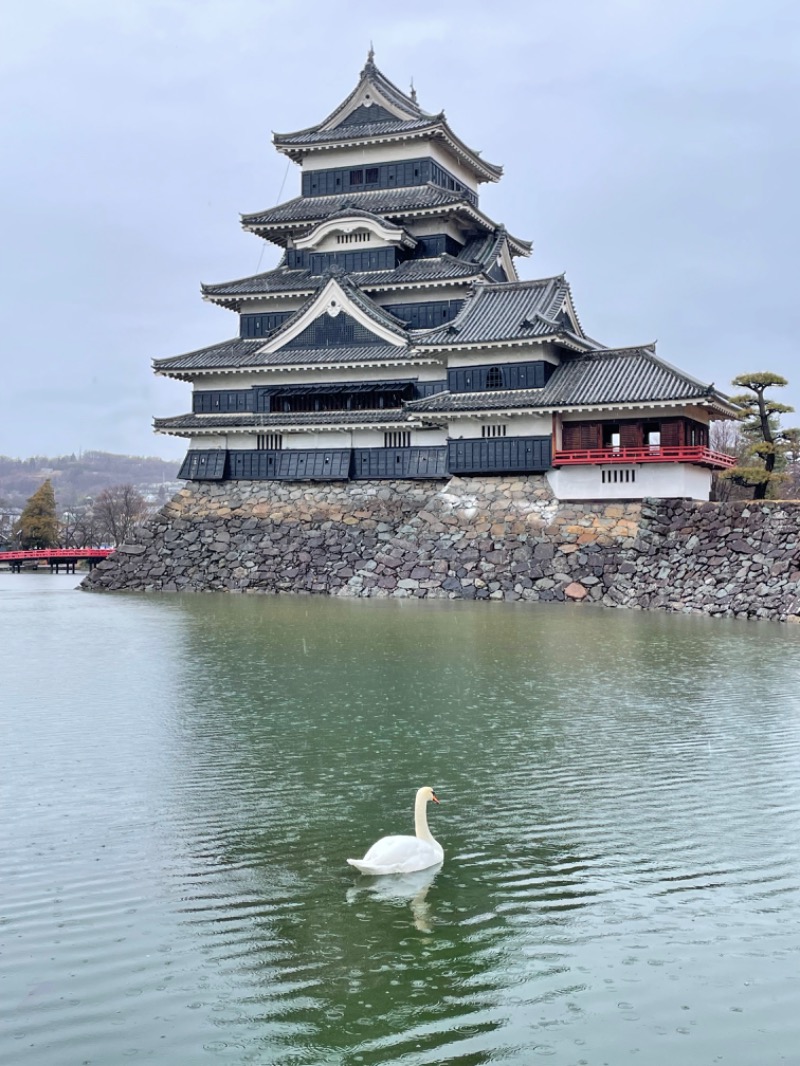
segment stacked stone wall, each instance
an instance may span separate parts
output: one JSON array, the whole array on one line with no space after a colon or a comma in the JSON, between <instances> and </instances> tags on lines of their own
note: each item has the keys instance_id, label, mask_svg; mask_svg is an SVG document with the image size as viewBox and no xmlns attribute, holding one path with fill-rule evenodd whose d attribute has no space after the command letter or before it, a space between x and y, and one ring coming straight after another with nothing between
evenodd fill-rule
<instances>
[{"instance_id":1,"label":"stacked stone wall","mask_svg":"<svg viewBox=\"0 0 800 1066\"><path fill-rule=\"evenodd\" d=\"M800 615L800 506L791 504L703 504L681 501L567 503L553 499L544 477L451 479L447 484L416 482L190 484L85 580L84 587L91 590L287 592L372 597L594 602L611 606L787 620Z\"/></svg>"}]
</instances>

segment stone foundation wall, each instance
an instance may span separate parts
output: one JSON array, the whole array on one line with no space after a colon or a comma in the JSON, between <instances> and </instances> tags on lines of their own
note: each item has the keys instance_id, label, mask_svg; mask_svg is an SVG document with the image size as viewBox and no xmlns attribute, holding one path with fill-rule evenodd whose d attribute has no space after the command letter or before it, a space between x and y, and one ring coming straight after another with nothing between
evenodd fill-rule
<instances>
[{"instance_id":1,"label":"stone foundation wall","mask_svg":"<svg viewBox=\"0 0 800 1066\"><path fill-rule=\"evenodd\" d=\"M800 615L800 504L705 504L677 501L572 504L554 500L544 477L450 479L449 483L381 482L301 484L236 482L190 484L82 583L89 590L301 592L351 596L594 602L617 607L650 608L786 620Z\"/></svg>"}]
</instances>

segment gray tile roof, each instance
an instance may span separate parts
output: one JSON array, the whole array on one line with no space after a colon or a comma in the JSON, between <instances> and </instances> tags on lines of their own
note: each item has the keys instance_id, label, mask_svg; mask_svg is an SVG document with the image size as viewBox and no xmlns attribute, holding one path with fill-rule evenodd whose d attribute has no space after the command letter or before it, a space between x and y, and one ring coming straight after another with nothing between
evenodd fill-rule
<instances>
[{"instance_id":1,"label":"gray tile roof","mask_svg":"<svg viewBox=\"0 0 800 1066\"><path fill-rule=\"evenodd\" d=\"M303 148L333 144L348 141L426 132L445 140L456 154L479 175L479 180L496 180L502 175L502 168L483 160L478 152L470 148L455 135L448 125L444 112L430 114L422 111L413 97L405 94L379 71L371 57L362 71L357 87L326 119L314 126L290 133L275 133L272 138L275 146L293 158L300 159ZM376 108L380 121L370 121L370 109L365 101L353 109L356 113L349 122L345 118L331 128L333 121L353 102L361 86L372 86L401 112L399 118L387 113L383 107Z\"/></svg>"},{"instance_id":2,"label":"gray tile roof","mask_svg":"<svg viewBox=\"0 0 800 1066\"><path fill-rule=\"evenodd\" d=\"M567 356L542 389L502 390L477 393L443 393L408 403L405 408L412 414L457 413L491 410L510 410L524 408L554 409L578 406L590 406L677 401L709 400L724 406L729 402L710 385L702 383L659 359L651 347L596 351L574 356Z\"/></svg>"},{"instance_id":3,"label":"gray tile roof","mask_svg":"<svg viewBox=\"0 0 800 1066\"><path fill-rule=\"evenodd\" d=\"M546 403L563 406L689 400L715 397L724 401L724 397L715 391L713 385L703 383L658 358L653 347L641 347L593 352L567 359L552 376L544 390Z\"/></svg>"},{"instance_id":4,"label":"gray tile roof","mask_svg":"<svg viewBox=\"0 0 800 1066\"><path fill-rule=\"evenodd\" d=\"M452 393L444 391L420 400L411 401L406 404L406 410L411 415L419 414L462 413L490 410L511 410L519 408L540 407L543 389L520 389L518 390L495 390L484 392Z\"/></svg>"},{"instance_id":5,"label":"gray tile roof","mask_svg":"<svg viewBox=\"0 0 800 1066\"><path fill-rule=\"evenodd\" d=\"M446 190L429 182L423 185L321 196L298 197L262 212L241 215L242 226L252 228L266 227L283 223L312 223L320 221L349 208L384 217L393 214L400 215L459 204L468 204L467 198L457 192Z\"/></svg>"},{"instance_id":6,"label":"gray tile roof","mask_svg":"<svg viewBox=\"0 0 800 1066\"><path fill-rule=\"evenodd\" d=\"M283 348L271 353L258 352L267 343L264 339L246 340L238 338L180 355L153 361L154 368L157 372L182 374L196 371L248 369L264 367L413 362L417 361L408 347L388 344L363 345L348 347L308 348Z\"/></svg>"},{"instance_id":7,"label":"gray tile roof","mask_svg":"<svg viewBox=\"0 0 800 1066\"><path fill-rule=\"evenodd\" d=\"M290 134L275 134L276 137L284 138L295 137L312 133L330 125L339 114L346 110L350 102L354 100L360 88L364 85L375 87L382 96L410 119L424 118L429 120L433 117L424 112L413 97L408 95L401 90L377 68L371 50L367 61L360 74L358 83L351 93L325 119L313 126ZM370 109L361 104L356 110L368 114Z\"/></svg>"},{"instance_id":8,"label":"gray tile roof","mask_svg":"<svg viewBox=\"0 0 800 1066\"><path fill-rule=\"evenodd\" d=\"M459 315L445 326L436 328L416 342L421 346L465 345L489 342L521 340L567 332L572 328L560 315L569 292L568 284L562 275L551 278L529 281L478 284Z\"/></svg>"},{"instance_id":9,"label":"gray tile roof","mask_svg":"<svg viewBox=\"0 0 800 1066\"><path fill-rule=\"evenodd\" d=\"M226 415L202 415L190 413L170 417L154 419L154 428L163 432L178 431L261 429L275 429L288 426L296 427L324 425L328 426L397 423L407 421L401 408L355 410L353 411L304 412L262 414L258 413L238 413Z\"/></svg>"},{"instance_id":10,"label":"gray tile roof","mask_svg":"<svg viewBox=\"0 0 800 1066\"><path fill-rule=\"evenodd\" d=\"M420 131L438 126L441 122L441 116L424 115L418 118L404 119L392 119L366 124L336 126L332 129L324 130L317 128L286 134L274 134L273 139L275 146L301 146L337 143L341 141Z\"/></svg>"},{"instance_id":11,"label":"gray tile roof","mask_svg":"<svg viewBox=\"0 0 800 1066\"><path fill-rule=\"evenodd\" d=\"M333 268L327 272L330 277L336 276L339 284L350 299L357 306L374 322L389 330L397 336L407 340L408 336L407 324L373 300L343 272ZM309 304L313 303L314 297L309 298ZM302 307L297 313L302 315Z\"/></svg>"},{"instance_id":12,"label":"gray tile roof","mask_svg":"<svg viewBox=\"0 0 800 1066\"><path fill-rule=\"evenodd\" d=\"M483 268L479 263L471 261L461 254L456 257L445 253L441 256L406 260L393 270L387 271L355 272L347 276L360 288L383 287L416 283L427 281L477 279L483 277ZM282 292L302 292L315 291L324 286L328 278L321 275L313 275L307 270L290 270L283 265L262 274L222 283L201 286L203 295L211 298L234 297Z\"/></svg>"},{"instance_id":13,"label":"gray tile roof","mask_svg":"<svg viewBox=\"0 0 800 1066\"><path fill-rule=\"evenodd\" d=\"M176 356L154 360L153 365L155 371L235 368L241 365L266 343L263 339L249 340L236 338Z\"/></svg>"}]
</instances>

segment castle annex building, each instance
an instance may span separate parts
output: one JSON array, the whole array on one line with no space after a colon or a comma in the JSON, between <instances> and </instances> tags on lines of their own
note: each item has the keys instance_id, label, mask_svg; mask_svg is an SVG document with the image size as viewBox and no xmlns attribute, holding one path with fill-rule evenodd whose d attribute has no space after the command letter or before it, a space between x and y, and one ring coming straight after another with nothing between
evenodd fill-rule
<instances>
[{"instance_id":1,"label":"castle annex building","mask_svg":"<svg viewBox=\"0 0 800 1066\"><path fill-rule=\"evenodd\" d=\"M308 129L274 136L274 146L301 167L301 195L267 211L242 216L243 228L284 249L279 266L256 276L203 287L203 296L238 315L238 335L197 351L154 362L156 373L192 383L192 412L155 420L156 431L188 438L189 446L179 477L192 480L440 479L453 475L545 473L555 495L565 500L658 497L708 498L712 471L734 461L709 449L709 422L737 416L737 409L720 392L657 358L654 346L610 349L584 333L565 276L520 281L514 261L531 253L531 246L482 213L479 201L480 184L499 180L503 171L462 142L442 113L428 113L377 70L371 51L356 88L326 119Z\"/></svg>"}]
</instances>

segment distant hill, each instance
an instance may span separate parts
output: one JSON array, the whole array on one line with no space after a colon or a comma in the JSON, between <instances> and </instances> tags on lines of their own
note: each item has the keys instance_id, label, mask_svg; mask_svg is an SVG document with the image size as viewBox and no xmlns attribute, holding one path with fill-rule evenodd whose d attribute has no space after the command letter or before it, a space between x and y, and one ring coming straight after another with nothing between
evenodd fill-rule
<instances>
[{"instance_id":1,"label":"distant hill","mask_svg":"<svg viewBox=\"0 0 800 1066\"><path fill-rule=\"evenodd\" d=\"M133 484L145 497L155 500L169 499L182 485L175 479L180 465L178 461L166 461L159 458L119 455L97 451L90 451L75 455L18 459L0 456L0 504L11 509L22 507L45 479L49 478L53 484L58 507L62 509L94 496L103 489L118 485Z\"/></svg>"}]
</instances>

